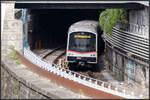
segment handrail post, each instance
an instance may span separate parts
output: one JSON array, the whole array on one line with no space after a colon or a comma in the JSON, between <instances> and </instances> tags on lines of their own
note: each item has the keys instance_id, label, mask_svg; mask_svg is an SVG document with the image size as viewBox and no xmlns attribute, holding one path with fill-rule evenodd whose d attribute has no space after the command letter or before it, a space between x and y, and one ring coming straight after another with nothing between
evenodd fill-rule
<instances>
[{"instance_id":1,"label":"handrail post","mask_svg":"<svg viewBox=\"0 0 150 100\"><path fill-rule=\"evenodd\" d=\"M104 82L102 82L101 86L104 87Z\"/></svg>"},{"instance_id":2,"label":"handrail post","mask_svg":"<svg viewBox=\"0 0 150 100\"><path fill-rule=\"evenodd\" d=\"M124 96L126 91L124 88L123 90Z\"/></svg>"},{"instance_id":3,"label":"handrail post","mask_svg":"<svg viewBox=\"0 0 150 100\"><path fill-rule=\"evenodd\" d=\"M108 89L112 89L110 88L111 86L111 84L109 84L108 87Z\"/></svg>"},{"instance_id":4,"label":"handrail post","mask_svg":"<svg viewBox=\"0 0 150 100\"><path fill-rule=\"evenodd\" d=\"M132 96L134 96L134 92L132 90L131 95Z\"/></svg>"}]
</instances>

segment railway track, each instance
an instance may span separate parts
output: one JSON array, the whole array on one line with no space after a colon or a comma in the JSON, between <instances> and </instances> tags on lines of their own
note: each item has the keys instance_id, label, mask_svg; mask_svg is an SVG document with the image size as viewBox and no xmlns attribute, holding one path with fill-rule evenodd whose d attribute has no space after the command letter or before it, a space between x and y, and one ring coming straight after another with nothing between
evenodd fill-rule
<instances>
[{"instance_id":1,"label":"railway track","mask_svg":"<svg viewBox=\"0 0 150 100\"><path fill-rule=\"evenodd\" d=\"M69 70L70 65L69 67L67 63L66 62L65 52L66 54L65 49L63 46L60 47L49 50L48 50L45 52L47 53L43 52L45 54L42 54L42 58L48 62L53 63L60 67L60 68L64 68L68 70ZM82 68L84 69L80 69L77 71L76 72L86 76L92 78L100 80L107 82L108 81L103 75L101 72L94 72L89 68L84 68L86 69Z\"/></svg>"},{"instance_id":2,"label":"railway track","mask_svg":"<svg viewBox=\"0 0 150 100\"><path fill-rule=\"evenodd\" d=\"M49 52L53 50L51 49L42 49L38 50L40 49L37 49L33 50L34 53L42 58Z\"/></svg>"},{"instance_id":3,"label":"railway track","mask_svg":"<svg viewBox=\"0 0 150 100\"><path fill-rule=\"evenodd\" d=\"M48 49L34 49L33 52L41 58L44 59L48 56L52 54L52 53L56 53L54 52L60 49L64 48L64 45L54 48Z\"/></svg>"},{"instance_id":4,"label":"railway track","mask_svg":"<svg viewBox=\"0 0 150 100\"><path fill-rule=\"evenodd\" d=\"M55 49L48 50L48 52L43 55L42 58L42 59L48 61L46 62L55 63L55 65L57 61L61 56L65 55L65 50L64 46L60 46L62 47L53 48Z\"/></svg>"},{"instance_id":5,"label":"railway track","mask_svg":"<svg viewBox=\"0 0 150 100\"><path fill-rule=\"evenodd\" d=\"M53 63L62 68L64 68L68 70L69 70L69 67L67 63L66 62L66 61L65 52L66 54L64 46L61 46L56 48L50 49L44 49L33 51L38 55L42 58L42 59L47 61L48 62ZM108 81L103 75L102 73L98 72L94 72L89 68L88 68L85 70L87 71L80 69L77 71L75 71L81 74L95 79L99 79L104 81Z\"/></svg>"},{"instance_id":6,"label":"railway track","mask_svg":"<svg viewBox=\"0 0 150 100\"><path fill-rule=\"evenodd\" d=\"M66 50L64 47L64 45L62 46L51 49L47 49L35 50L34 52L38 55L44 60L47 62L55 64L60 68L64 68L68 70L69 70L69 67L71 67L67 64L66 59L65 52L66 54L65 50ZM93 68L81 68L81 70L79 66L79 70L74 71L80 74L94 79L101 80L105 82L109 82L110 83L107 78L105 78L104 74L103 76L103 71L99 72L95 72L91 69ZM104 56L103 54L103 58L104 60Z\"/></svg>"},{"instance_id":7,"label":"railway track","mask_svg":"<svg viewBox=\"0 0 150 100\"><path fill-rule=\"evenodd\" d=\"M45 59L49 56L55 53L60 50L64 50L65 51L64 45L50 50L41 58Z\"/></svg>"}]
</instances>

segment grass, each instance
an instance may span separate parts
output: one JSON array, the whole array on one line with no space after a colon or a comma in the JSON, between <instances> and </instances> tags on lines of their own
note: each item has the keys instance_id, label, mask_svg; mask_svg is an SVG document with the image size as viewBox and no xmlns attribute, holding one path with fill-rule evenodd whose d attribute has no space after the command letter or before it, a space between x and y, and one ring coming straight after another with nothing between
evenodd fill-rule
<instances>
[{"instance_id":1,"label":"grass","mask_svg":"<svg viewBox=\"0 0 150 100\"><path fill-rule=\"evenodd\" d=\"M21 62L17 55L15 48L12 44L9 48L11 51L9 55L10 58L14 59L17 64L20 64Z\"/></svg>"}]
</instances>

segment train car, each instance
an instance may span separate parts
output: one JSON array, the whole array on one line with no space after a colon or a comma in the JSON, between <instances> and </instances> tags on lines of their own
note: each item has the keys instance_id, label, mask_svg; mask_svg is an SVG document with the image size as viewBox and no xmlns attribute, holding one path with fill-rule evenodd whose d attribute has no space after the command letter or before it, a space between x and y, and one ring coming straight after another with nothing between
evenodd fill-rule
<instances>
[{"instance_id":1,"label":"train car","mask_svg":"<svg viewBox=\"0 0 150 100\"><path fill-rule=\"evenodd\" d=\"M95 66L98 62L98 33L100 29L99 30L99 25L98 21L90 20L84 20L77 22L73 24L69 27L68 34L67 46L66 55L66 61L69 65L74 66L72 65L79 66L84 66L88 67Z\"/></svg>"}]
</instances>

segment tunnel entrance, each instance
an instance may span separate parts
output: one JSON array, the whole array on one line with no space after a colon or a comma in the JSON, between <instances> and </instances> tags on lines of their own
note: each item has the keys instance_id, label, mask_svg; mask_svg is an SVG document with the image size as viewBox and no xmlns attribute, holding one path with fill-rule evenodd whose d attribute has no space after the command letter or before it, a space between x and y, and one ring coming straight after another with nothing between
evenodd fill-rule
<instances>
[{"instance_id":1,"label":"tunnel entrance","mask_svg":"<svg viewBox=\"0 0 150 100\"><path fill-rule=\"evenodd\" d=\"M86 19L89 20L89 19L98 20L99 14L100 14L102 10L110 8L116 8L139 9L143 9L144 5L140 2L134 1L136 2L130 1L124 1L126 2L118 1L90 1L92 0L86 1L79 1L77 0L76 2L70 1L63 1L59 0L61 1L16 1L15 4L15 8L19 8L20 9L24 8L28 10L32 18L28 18L31 19L28 23L28 25L23 25L29 28L24 28L24 31L29 30L28 32L24 32L26 36L24 36L25 40L26 38L28 43L29 44L31 49L43 48L47 48L55 46L62 44L66 44L67 40L67 31L70 25L75 22Z\"/></svg>"},{"instance_id":2,"label":"tunnel entrance","mask_svg":"<svg viewBox=\"0 0 150 100\"><path fill-rule=\"evenodd\" d=\"M69 26L74 23L81 20L97 20L97 22L99 18L99 14L100 14L102 10L88 9L89 10L85 9L29 9L28 12L30 16L30 20L28 22L28 42L30 46L31 50L36 49L41 49L54 48L62 45L66 45L67 43L67 34Z\"/></svg>"}]
</instances>

